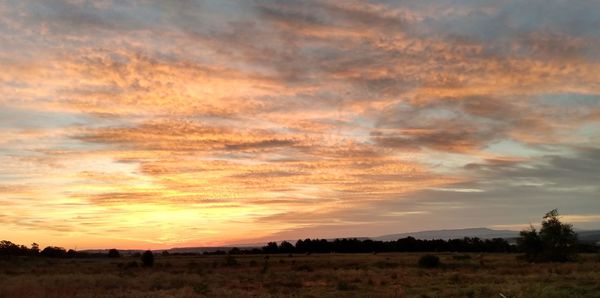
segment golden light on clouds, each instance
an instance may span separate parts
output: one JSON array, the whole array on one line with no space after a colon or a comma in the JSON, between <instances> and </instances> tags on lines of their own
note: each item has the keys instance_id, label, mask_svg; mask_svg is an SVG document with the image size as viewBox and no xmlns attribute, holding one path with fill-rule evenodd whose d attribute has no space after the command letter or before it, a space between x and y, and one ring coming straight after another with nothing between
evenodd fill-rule
<instances>
[{"instance_id":1,"label":"golden light on clouds","mask_svg":"<svg viewBox=\"0 0 600 298\"><path fill-rule=\"evenodd\" d=\"M82 248L119 246L132 248L213 245L310 237L365 236L447 227L508 226L525 222L547 210L557 208L586 227L598 227L600 158L600 36L597 31L598 4L585 1L583 10L561 1L523 3L516 1L489 3L462 0L451 3L424 0L417 3L348 2L212 1L201 2L109 1L9 1L0 4L0 217L3 238L19 243L36 242ZM547 19L536 12L541 4Z\"/></svg>"}]
</instances>

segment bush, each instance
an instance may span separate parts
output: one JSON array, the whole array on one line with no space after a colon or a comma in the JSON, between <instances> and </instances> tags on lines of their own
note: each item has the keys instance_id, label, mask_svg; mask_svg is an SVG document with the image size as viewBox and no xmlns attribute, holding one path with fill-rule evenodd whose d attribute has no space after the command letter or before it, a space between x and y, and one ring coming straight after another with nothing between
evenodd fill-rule
<instances>
[{"instance_id":1,"label":"bush","mask_svg":"<svg viewBox=\"0 0 600 298\"><path fill-rule=\"evenodd\" d=\"M144 267L152 267L154 264L154 256L152 252L153 251L147 250L141 256L141 260Z\"/></svg>"},{"instance_id":2,"label":"bush","mask_svg":"<svg viewBox=\"0 0 600 298\"><path fill-rule=\"evenodd\" d=\"M60 247L58 247L48 246L41 251L40 254L45 257L56 258L63 258L67 256L67 252L64 248Z\"/></svg>"},{"instance_id":3,"label":"bush","mask_svg":"<svg viewBox=\"0 0 600 298\"><path fill-rule=\"evenodd\" d=\"M120 254L118 250L113 248L108 251L108 257L112 258L116 258L120 257Z\"/></svg>"},{"instance_id":4,"label":"bush","mask_svg":"<svg viewBox=\"0 0 600 298\"><path fill-rule=\"evenodd\" d=\"M438 257L434 255L424 255L419 259L419 263L418 261L420 267L428 268L432 268L439 267L441 264L439 257Z\"/></svg>"}]
</instances>

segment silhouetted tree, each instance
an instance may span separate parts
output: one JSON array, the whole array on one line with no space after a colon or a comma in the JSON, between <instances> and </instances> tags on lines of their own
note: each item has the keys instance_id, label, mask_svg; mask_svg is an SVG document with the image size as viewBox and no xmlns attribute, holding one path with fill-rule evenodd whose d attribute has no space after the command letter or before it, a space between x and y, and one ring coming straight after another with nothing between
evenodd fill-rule
<instances>
[{"instance_id":1,"label":"silhouetted tree","mask_svg":"<svg viewBox=\"0 0 600 298\"><path fill-rule=\"evenodd\" d=\"M147 250L141 255L141 259L143 266L148 267L152 267L154 264L154 256L152 252L153 251Z\"/></svg>"},{"instance_id":2,"label":"silhouetted tree","mask_svg":"<svg viewBox=\"0 0 600 298\"><path fill-rule=\"evenodd\" d=\"M0 241L0 255L13 256L18 256L25 255L27 254L29 250L24 246L15 244L10 241L5 240L1 240L3 241Z\"/></svg>"},{"instance_id":3,"label":"silhouetted tree","mask_svg":"<svg viewBox=\"0 0 600 298\"><path fill-rule=\"evenodd\" d=\"M294 252L294 245L287 241L283 241L279 246L279 252L282 253L290 253Z\"/></svg>"},{"instance_id":4,"label":"silhouetted tree","mask_svg":"<svg viewBox=\"0 0 600 298\"><path fill-rule=\"evenodd\" d=\"M539 234L532 225L528 230L520 231L520 237L517 241L519 247L525 254L525 259L531 262L544 261L548 261L563 262L573 260L577 254L577 237L571 225L560 222L558 211L556 209L549 211L543 218L542 225Z\"/></svg>"},{"instance_id":5,"label":"silhouetted tree","mask_svg":"<svg viewBox=\"0 0 600 298\"><path fill-rule=\"evenodd\" d=\"M34 243L31 244L31 248L30 251L31 255L38 255L40 253L39 244L34 242Z\"/></svg>"},{"instance_id":6,"label":"silhouetted tree","mask_svg":"<svg viewBox=\"0 0 600 298\"><path fill-rule=\"evenodd\" d=\"M266 253L278 253L278 244L275 242L270 242L265 246L263 248L263 252Z\"/></svg>"},{"instance_id":7,"label":"silhouetted tree","mask_svg":"<svg viewBox=\"0 0 600 298\"><path fill-rule=\"evenodd\" d=\"M572 225L563 223L559 220L559 216L558 211L555 209L546 214L542 223L542 228L540 229L539 236L543 246L543 255L545 260L560 262L563 262L573 260L577 255L577 236L573 230Z\"/></svg>"}]
</instances>

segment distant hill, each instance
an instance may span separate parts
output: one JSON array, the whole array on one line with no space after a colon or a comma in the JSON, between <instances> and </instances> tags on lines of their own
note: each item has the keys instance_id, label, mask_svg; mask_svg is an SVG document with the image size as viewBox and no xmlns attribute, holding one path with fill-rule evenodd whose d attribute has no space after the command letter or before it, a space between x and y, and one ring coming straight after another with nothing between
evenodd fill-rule
<instances>
[{"instance_id":1,"label":"distant hill","mask_svg":"<svg viewBox=\"0 0 600 298\"><path fill-rule=\"evenodd\" d=\"M412 237L425 240L440 239L446 240L451 239L461 239L465 237L477 237L482 239L503 238L514 244L519 235L519 231L505 230L498 230L486 228L467 228L465 229L458 229L436 230L414 232L394 234L390 234L376 237L342 237L345 238L355 238L361 240L371 239L381 241L394 241L401 238ZM246 249L261 248L267 243L260 242L258 243L234 244L217 247L188 247L165 249L171 253L194 253L213 252L219 250L228 251L232 248L237 247ZM600 244L600 230L576 230L579 241ZM121 253L126 255L140 252L144 250L120 250ZM107 249L99 250L83 250L92 253L108 253ZM295 244L297 240L290 240L288 242ZM160 252L164 250L155 250L155 252ZM326 239L331 241L336 238L331 239ZM275 241L280 243L283 241Z\"/></svg>"},{"instance_id":2,"label":"distant hill","mask_svg":"<svg viewBox=\"0 0 600 298\"><path fill-rule=\"evenodd\" d=\"M459 229L437 230L425 231L406 233L385 235L371 238L374 240L391 241L411 236L417 239L431 240L432 239L444 239L444 240L468 237L477 237L482 239L503 238L514 238L519 236L519 231L503 230L495 230L487 228L468 228L466 229Z\"/></svg>"},{"instance_id":3,"label":"distant hill","mask_svg":"<svg viewBox=\"0 0 600 298\"><path fill-rule=\"evenodd\" d=\"M498 230L487 228L467 228L463 229L458 229L436 230L423 231L384 235L375 237L342 237L345 238L355 238L361 240L369 239L381 241L394 241L401 238L412 237L425 240L440 239L446 240L451 239L461 239L465 237L476 237L483 239L503 238L514 244L519 236L519 231L507 230ZM600 241L600 230L594 230L590 231L582 230L576 230L576 232L580 241L587 242L596 243ZM266 244L266 243L239 244L233 245L229 245L229 247L237 246L240 247L256 247L260 248ZM297 241L289 239L287 241L293 244ZM280 243L284 240L275 242ZM326 240L334 240L335 238Z\"/></svg>"},{"instance_id":4,"label":"distant hill","mask_svg":"<svg viewBox=\"0 0 600 298\"><path fill-rule=\"evenodd\" d=\"M600 230L593 230L589 231L576 231L578 236L578 239L583 242L596 243L600 243Z\"/></svg>"}]
</instances>

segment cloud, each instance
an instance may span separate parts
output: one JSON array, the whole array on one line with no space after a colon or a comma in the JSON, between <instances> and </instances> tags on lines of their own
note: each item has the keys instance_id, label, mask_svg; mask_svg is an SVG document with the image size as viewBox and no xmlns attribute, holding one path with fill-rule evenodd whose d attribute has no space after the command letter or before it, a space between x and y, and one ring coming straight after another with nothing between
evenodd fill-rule
<instances>
[{"instance_id":1,"label":"cloud","mask_svg":"<svg viewBox=\"0 0 600 298\"><path fill-rule=\"evenodd\" d=\"M125 243L139 243L143 236L158 242L224 242L214 235L227 235L227 240L276 235L362 235L437 228L479 225L509 225L528 221L532 215L557 207L572 215L595 214L597 189L598 132L600 112L598 5L595 1L489 1L462 0L337 2L318 0L306 2L253 1L93 1L3 2L0 6L0 61L4 71L0 75L0 190L6 197L1 203L15 208L1 220L12 219L17 232L58 222L82 223L87 234L112 235ZM64 236L78 231L60 227L51 230ZM250 231L237 234L241 224ZM105 213L111 221L96 220Z\"/></svg>"}]
</instances>

